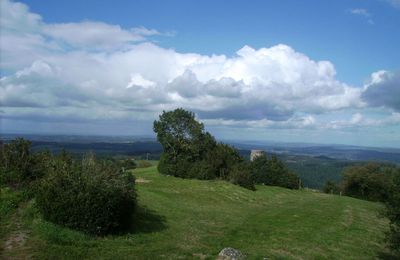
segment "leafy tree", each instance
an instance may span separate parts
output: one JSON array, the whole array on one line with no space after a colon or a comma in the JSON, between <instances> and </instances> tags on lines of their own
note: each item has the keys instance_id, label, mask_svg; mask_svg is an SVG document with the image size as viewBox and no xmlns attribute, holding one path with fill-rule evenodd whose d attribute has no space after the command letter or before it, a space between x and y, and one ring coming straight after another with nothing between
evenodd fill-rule
<instances>
[{"instance_id":1,"label":"leafy tree","mask_svg":"<svg viewBox=\"0 0 400 260\"><path fill-rule=\"evenodd\" d=\"M257 157L253 160L251 164L252 170L252 174L254 177L255 182L258 183L266 184L269 182L268 177L269 179L270 164L269 160L265 154L262 155Z\"/></svg>"},{"instance_id":2,"label":"leafy tree","mask_svg":"<svg viewBox=\"0 0 400 260\"><path fill-rule=\"evenodd\" d=\"M358 198L363 199L374 201L386 201L388 197L388 192L393 182L394 173L393 170L395 169L393 166L389 165L374 163L367 163L369 164L353 166L345 169L343 175L342 185L344 194L350 196Z\"/></svg>"},{"instance_id":3,"label":"leafy tree","mask_svg":"<svg viewBox=\"0 0 400 260\"><path fill-rule=\"evenodd\" d=\"M393 184L389 190L388 197L386 203L386 209L387 207L386 215L390 221L390 231L388 234L388 241L393 252L396 256L400 258L400 168L397 168L397 172L395 177L393 179Z\"/></svg>"},{"instance_id":4,"label":"leafy tree","mask_svg":"<svg viewBox=\"0 0 400 260\"><path fill-rule=\"evenodd\" d=\"M230 146L222 143L218 143L214 148L208 152L206 158L206 162L209 166L213 172L213 174L216 178L223 179L227 179L235 165L244 161L242 157L239 154L237 150Z\"/></svg>"},{"instance_id":5,"label":"leafy tree","mask_svg":"<svg viewBox=\"0 0 400 260\"><path fill-rule=\"evenodd\" d=\"M257 157L251 164L252 174L256 183L261 183L267 185L278 186L293 189L299 189L299 179L297 175L289 171L282 161L278 159L276 155L272 155L270 160L266 155L262 155Z\"/></svg>"},{"instance_id":6,"label":"leafy tree","mask_svg":"<svg viewBox=\"0 0 400 260\"><path fill-rule=\"evenodd\" d=\"M204 130L204 125L196 121L193 113L179 108L170 112L163 111L158 120L154 122L153 128L157 135L158 140L164 148L158 166L159 173L185 178L210 179L218 178L232 181L233 183L253 189L254 185L248 166L243 164L243 159L234 148L224 144L217 143L213 136Z\"/></svg>"},{"instance_id":7,"label":"leafy tree","mask_svg":"<svg viewBox=\"0 0 400 260\"><path fill-rule=\"evenodd\" d=\"M215 139L208 133L204 131L204 125L195 120L194 114L181 108L179 108L168 112L164 111L160 116L158 121L154 121L153 128L157 136L157 138L163 147L163 153L160 159L159 167L159 171L164 174L180 177L187 177L188 173L187 172L191 163L204 159L207 151L215 147L216 143Z\"/></svg>"}]
</instances>

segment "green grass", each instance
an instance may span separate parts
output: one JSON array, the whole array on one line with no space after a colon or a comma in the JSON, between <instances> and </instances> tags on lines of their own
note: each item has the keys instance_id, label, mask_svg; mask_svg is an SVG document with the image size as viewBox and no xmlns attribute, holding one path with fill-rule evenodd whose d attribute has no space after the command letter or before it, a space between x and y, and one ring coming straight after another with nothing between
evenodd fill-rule
<instances>
[{"instance_id":1,"label":"green grass","mask_svg":"<svg viewBox=\"0 0 400 260\"><path fill-rule=\"evenodd\" d=\"M19 216L22 224L21 229L26 230L27 236L24 253L38 259L196 259L204 258L213 259L223 247L233 247L239 249L251 259L261 259L265 257L272 259L373 259L384 250L384 232L388 227L387 220L378 216L383 205L351 198L324 194L305 190L295 191L276 187L258 186L255 192L221 181L185 180L158 174L154 166L149 168L137 169L134 173L138 180L139 209L136 228L125 235L96 238L51 224L41 219L32 202L24 204L20 208L22 213L1 219L2 223L13 223ZM3 256L13 255L18 248L11 250L3 250ZM1 234L3 243L9 234Z\"/></svg>"}]
</instances>

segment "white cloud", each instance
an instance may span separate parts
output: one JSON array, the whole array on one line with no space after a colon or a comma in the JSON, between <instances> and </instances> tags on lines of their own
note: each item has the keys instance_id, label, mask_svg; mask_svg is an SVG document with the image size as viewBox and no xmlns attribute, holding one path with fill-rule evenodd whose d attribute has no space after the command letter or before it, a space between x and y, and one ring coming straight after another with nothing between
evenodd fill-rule
<instances>
[{"instance_id":1,"label":"white cloud","mask_svg":"<svg viewBox=\"0 0 400 260\"><path fill-rule=\"evenodd\" d=\"M359 15L366 17L371 17L371 15L368 11L368 10L360 8L355 8L357 9L351 9L350 11L352 14Z\"/></svg>"},{"instance_id":2,"label":"white cloud","mask_svg":"<svg viewBox=\"0 0 400 260\"><path fill-rule=\"evenodd\" d=\"M52 24L43 25L42 32L46 35L70 45L74 47L77 47L96 50L101 49L119 48L127 43L144 40L144 36L148 36L158 34L158 32L154 30L149 30L143 27L135 29L126 30L117 25L112 25L100 22L84 21L85 22L74 23Z\"/></svg>"},{"instance_id":3,"label":"white cloud","mask_svg":"<svg viewBox=\"0 0 400 260\"><path fill-rule=\"evenodd\" d=\"M0 60L0 69L15 70L30 66L35 61L41 59L46 59L72 51L81 52L95 51L105 53L112 51L114 52L128 48L131 43L145 41L150 37L158 35L169 36L171 33L163 33L153 29L149 29L142 26L135 28L123 28L118 25L114 25L95 21L86 21L66 23L45 23L40 15L30 12L28 6L24 4L7 0L2 0L0 3L0 23L1 27L0 48L2 56Z\"/></svg>"},{"instance_id":4,"label":"white cloud","mask_svg":"<svg viewBox=\"0 0 400 260\"><path fill-rule=\"evenodd\" d=\"M400 0L385 0L388 2L394 7L396 8L400 8Z\"/></svg>"},{"instance_id":5,"label":"white cloud","mask_svg":"<svg viewBox=\"0 0 400 260\"><path fill-rule=\"evenodd\" d=\"M257 120L243 120L221 119L210 119L204 120L207 125L214 126L224 126L233 127L248 128L250 129L255 128L259 128L264 129L262 128L285 129L295 129L314 128L318 125L315 117L309 115L307 116L296 116L292 117L287 120L283 121L277 121L265 119Z\"/></svg>"},{"instance_id":6,"label":"white cloud","mask_svg":"<svg viewBox=\"0 0 400 260\"><path fill-rule=\"evenodd\" d=\"M362 123L363 117L361 113L357 113L353 115L350 121L351 124L359 124L361 121Z\"/></svg>"},{"instance_id":7,"label":"white cloud","mask_svg":"<svg viewBox=\"0 0 400 260\"><path fill-rule=\"evenodd\" d=\"M15 15L11 16L4 27L5 35L1 40L1 68L13 71L0 80L0 102L3 108L2 117L13 118L36 118L40 120L70 120L75 116L81 119L130 118L135 117L153 119L160 111L181 107L195 111L200 117L211 123L236 125L241 127L302 128L314 128L326 124L318 121L318 115L351 109L361 109L371 102L359 97L370 91L373 87L357 88L337 80L334 65L328 61L316 61L286 45L281 44L267 48L255 49L246 45L231 57L220 55L204 55L193 53L181 53L146 41L147 36L163 34L155 30L142 27L127 29L101 22L89 21L76 23L54 24L43 23L39 15L30 13L25 5L3 0L3 7L14 10ZM359 114L350 120L352 124L364 122L364 117ZM378 72L372 82L377 85L381 77ZM344 126L349 123L335 123Z\"/></svg>"},{"instance_id":8,"label":"white cloud","mask_svg":"<svg viewBox=\"0 0 400 260\"><path fill-rule=\"evenodd\" d=\"M392 109L396 111L400 111L400 71L394 72L383 71L379 71L372 74L369 82L364 86L364 90L362 94L362 99L366 102L371 106L378 107L384 107Z\"/></svg>"},{"instance_id":9,"label":"white cloud","mask_svg":"<svg viewBox=\"0 0 400 260\"><path fill-rule=\"evenodd\" d=\"M367 9L361 8L357 8L353 9L350 9L349 12L354 15L361 16L367 19L367 22L372 25L375 24L373 20L372 19L372 15Z\"/></svg>"},{"instance_id":10,"label":"white cloud","mask_svg":"<svg viewBox=\"0 0 400 260\"><path fill-rule=\"evenodd\" d=\"M400 113L394 112L386 116L379 118L366 117L360 113L353 114L349 120L333 120L329 122L320 124L319 128L332 129L336 129L355 128L376 127L394 125L400 125Z\"/></svg>"},{"instance_id":11,"label":"white cloud","mask_svg":"<svg viewBox=\"0 0 400 260\"><path fill-rule=\"evenodd\" d=\"M2 30L12 30L16 32L32 32L37 31L41 23L41 16L30 12L28 7L24 4L16 2L12 2L7 0L2 0L0 3L0 22Z\"/></svg>"},{"instance_id":12,"label":"white cloud","mask_svg":"<svg viewBox=\"0 0 400 260\"><path fill-rule=\"evenodd\" d=\"M131 79L129 83L126 88L130 88L136 86L147 88L147 87L151 87L156 85L155 83L142 77L141 75L136 73L131 76Z\"/></svg>"}]
</instances>

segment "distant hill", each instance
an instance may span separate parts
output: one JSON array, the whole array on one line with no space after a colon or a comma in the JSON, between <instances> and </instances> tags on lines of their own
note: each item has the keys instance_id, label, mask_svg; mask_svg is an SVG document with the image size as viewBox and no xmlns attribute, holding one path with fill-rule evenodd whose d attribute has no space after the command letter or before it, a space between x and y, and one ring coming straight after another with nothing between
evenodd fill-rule
<instances>
[{"instance_id":1,"label":"distant hill","mask_svg":"<svg viewBox=\"0 0 400 260\"><path fill-rule=\"evenodd\" d=\"M235 147L243 149L261 149L271 153L295 155L306 155L316 157L327 157L337 159L357 161L382 161L400 164L400 149L396 148L361 147L357 146L335 145L302 144L280 143L247 142L231 142Z\"/></svg>"}]
</instances>

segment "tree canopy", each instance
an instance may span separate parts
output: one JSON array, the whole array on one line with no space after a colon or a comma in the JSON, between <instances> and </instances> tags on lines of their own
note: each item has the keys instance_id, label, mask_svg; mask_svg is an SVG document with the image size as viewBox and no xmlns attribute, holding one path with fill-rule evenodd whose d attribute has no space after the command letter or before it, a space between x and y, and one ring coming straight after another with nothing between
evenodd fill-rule
<instances>
[{"instance_id":1,"label":"tree canopy","mask_svg":"<svg viewBox=\"0 0 400 260\"><path fill-rule=\"evenodd\" d=\"M163 150L158 167L160 173L184 178L213 179L217 178L229 180L233 183L243 186L247 188L254 189L254 185L252 179L251 174L246 167L239 166L244 160L235 149L225 144L217 143L214 137L209 133L204 130L204 125L196 120L193 112L179 108L172 111L164 111L154 123L153 128L159 141L163 147Z\"/></svg>"},{"instance_id":2,"label":"tree canopy","mask_svg":"<svg viewBox=\"0 0 400 260\"><path fill-rule=\"evenodd\" d=\"M395 175L396 168L392 165L388 165L376 163L371 162L371 163L349 167L344 170L343 175L342 186L344 194L350 196L358 198L363 199L374 201L386 201L389 195L390 188L393 183L393 179Z\"/></svg>"}]
</instances>

